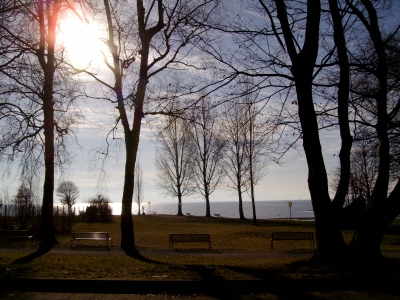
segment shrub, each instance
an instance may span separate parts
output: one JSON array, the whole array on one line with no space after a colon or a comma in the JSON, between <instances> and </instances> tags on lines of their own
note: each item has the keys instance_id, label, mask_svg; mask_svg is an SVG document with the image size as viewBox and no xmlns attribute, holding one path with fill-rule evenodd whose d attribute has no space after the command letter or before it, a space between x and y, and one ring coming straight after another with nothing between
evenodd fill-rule
<instances>
[{"instance_id":1,"label":"shrub","mask_svg":"<svg viewBox=\"0 0 400 300\"><path fill-rule=\"evenodd\" d=\"M109 199L105 196L104 196L100 194L95 197L89 200L89 207L86 208L86 221L89 222L110 222L112 219L112 207L111 207Z\"/></svg>"}]
</instances>

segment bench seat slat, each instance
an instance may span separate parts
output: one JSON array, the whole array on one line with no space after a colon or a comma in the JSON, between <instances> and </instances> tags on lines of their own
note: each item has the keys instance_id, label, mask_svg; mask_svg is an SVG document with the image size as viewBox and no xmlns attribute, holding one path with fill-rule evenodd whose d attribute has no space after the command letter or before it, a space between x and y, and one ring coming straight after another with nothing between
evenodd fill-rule
<instances>
[{"instance_id":1,"label":"bench seat slat","mask_svg":"<svg viewBox=\"0 0 400 300\"><path fill-rule=\"evenodd\" d=\"M314 250L314 232L273 232L271 236L271 250L273 250L273 241L280 240L310 240L310 247L312 242L312 247Z\"/></svg>"},{"instance_id":2,"label":"bench seat slat","mask_svg":"<svg viewBox=\"0 0 400 300\"><path fill-rule=\"evenodd\" d=\"M173 248L173 244L177 242L204 242L208 243L208 246L210 250L211 248L211 243L210 234L170 234L169 242L170 246L170 248Z\"/></svg>"},{"instance_id":3,"label":"bench seat slat","mask_svg":"<svg viewBox=\"0 0 400 300\"><path fill-rule=\"evenodd\" d=\"M77 244L79 247L79 241L82 240L102 241L106 241L106 247L110 250L108 246L108 241L110 241L111 242L111 246L112 248L112 238L110 238L108 232L72 232L71 235L71 250L73 247L73 242L77 240Z\"/></svg>"}]
</instances>

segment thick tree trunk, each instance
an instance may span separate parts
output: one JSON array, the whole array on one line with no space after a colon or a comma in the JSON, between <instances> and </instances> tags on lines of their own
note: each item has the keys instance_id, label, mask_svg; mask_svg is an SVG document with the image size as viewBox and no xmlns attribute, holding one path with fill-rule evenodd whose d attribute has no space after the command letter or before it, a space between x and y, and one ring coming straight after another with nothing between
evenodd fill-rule
<instances>
[{"instance_id":1,"label":"thick tree trunk","mask_svg":"<svg viewBox=\"0 0 400 300\"><path fill-rule=\"evenodd\" d=\"M350 245L350 251L352 259L361 263L367 260L370 262L377 262L381 261L383 257L380 250L380 246L384 235L393 221L400 213L400 180L398 180L395 187L385 201L383 201L376 207L367 207L359 223Z\"/></svg>"},{"instance_id":2,"label":"thick tree trunk","mask_svg":"<svg viewBox=\"0 0 400 300\"><path fill-rule=\"evenodd\" d=\"M256 212L255 201L254 190L254 186L252 180L251 181L251 195L252 207L253 223L251 224L256 225L258 225L257 221Z\"/></svg>"},{"instance_id":3,"label":"thick tree trunk","mask_svg":"<svg viewBox=\"0 0 400 300\"><path fill-rule=\"evenodd\" d=\"M38 0L38 13L40 29L40 44L37 54L39 62L44 74L43 94L42 98L43 104L44 150L45 170L45 174L43 192L43 199L40 231L41 243L37 252L40 253L47 253L53 246L58 243L54 235L53 218L54 186L54 157L55 153L54 146L54 113L53 92L55 68L55 55L56 27L60 5L60 1L54 1L51 6L50 2L45 4L43 0ZM47 25L44 19L47 17ZM47 47L47 54L45 52Z\"/></svg>"},{"instance_id":4,"label":"thick tree trunk","mask_svg":"<svg viewBox=\"0 0 400 300\"><path fill-rule=\"evenodd\" d=\"M307 160L309 172L308 175L308 184L315 217L315 226L317 245L317 251L316 256L322 260L328 261L340 259L344 253L345 245L338 222L337 214L338 210L333 208L328 192L328 186L327 175L321 149L318 131L318 126L316 116L313 105L311 84L307 84L303 81L302 83L296 83L296 87L299 103L299 112L300 120L303 132L303 145Z\"/></svg>"},{"instance_id":5,"label":"thick tree trunk","mask_svg":"<svg viewBox=\"0 0 400 300\"><path fill-rule=\"evenodd\" d=\"M321 6L319 0L309 0L307 3L307 20L304 45L300 52L297 53L288 19L284 1L280 0L276 0L278 17L281 24L287 50L292 62L292 72L295 82L297 95L299 116L303 135L303 144L308 166L308 184L315 217L315 226L317 246L316 258L325 261L330 261L340 259L345 249L345 244L339 227L337 223L336 211L332 206L328 191L328 184L326 171L322 153L318 130L318 124L313 101L312 89L313 71L318 54L319 40L319 29Z\"/></svg>"},{"instance_id":6,"label":"thick tree trunk","mask_svg":"<svg viewBox=\"0 0 400 300\"><path fill-rule=\"evenodd\" d=\"M210 204L209 195L207 191L205 198L206 202L206 213L205 217L211 217Z\"/></svg>"},{"instance_id":7,"label":"thick tree trunk","mask_svg":"<svg viewBox=\"0 0 400 300\"><path fill-rule=\"evenodd\" d=\"M209 196L210 197L209 191L207 178L206 174L207 170L207 167L205 163L205 160L203 160L203 174L204 190L206 205L206 217L211 217L210 204Z\"/></svg>"},{"instance_id":8,"label":"thick tree trunk","mask_svg":"<svg viewBox=\"0 0 400 300\"><path fill-rule=\"evenodd\" d=\"M178 195L178 211L177 215L179 216L183 216L182 207L182 196L179 190Z\"/></svg>"},{"instance_id":9,"label":"thick tree trunk","mask_svg":"<svg viewBox=\"0 0 400 300\"><path fill-rule=\"evenodd\" d=\"M350 133L348 101L349 97L350 74L350 70L347 53L347 49L342 22L337 0L329 0L330 10L334 26L334 39L337 49L340 72L340 79L338 87L338 112L339 126L342 143L339 155L340 163L340 177L338 187L335 196L333 200L333 204L336 210L340 210L344 204L348 189L350 180L350 155L353 139Z\"/></svg>"},{"instance_id":10,"label":"thick tree trunk","mask_svg":"<svg viewBox=\"0 0 400 300\"><path fill-rule=\"evenodd\" d=\"M241 188L239 185L238 190L239 207L239 216L240 220L246 220L245 215L244 217L243 206L242 193Z\"/></svg>"},{"instance_id":11,"label":"thick tree trunk","mask_svg":"<svg viewBox=\"0 0 400 300\"><path fill-rule=\"evenodd\" d=\"M128 133L129 134L125 134L126 156L124 183L122 202L121 213L121 222L120 226L121 230L121 248L129 255L136 255L137 253L134 242L134 230L132 216L132 203L134 188L134 170L136 158L136 150L133 131Z\"/></svg>"},{"instance_id":12,"label":"thick tree trunk","mask_svg":"<svg viewBox=\"0 0 400 300\"><path fill-rule=\"evenodd\" d=\"M387 196L389 181L389 176L390 158L389 154L390 148L388 137L387 128L389 120L387 110L388 76L388 67L385 49L385 43L382 38L377 14L373 3L369 0L362 0L365 11L361 12L358 8L351 4L349 5L352 10L360 19L367 29L374 46L377 57L377 66L375 74L378 85L378 91L375 96L377 112L377 123L375 126L379 144L379 162L377 178L370 197L368 201L366 210L359 223L353 238L351 245L352 254L369 259L381 259L380 246L385 231L394 219L392 210L399 212L398 209L399 206L398 183L388 198Z\"/></svg>"},{"instance_id":13,"label":"thick tree trunk","mask_svg":"<svg viewBox=\"0 0 400 300\"><path fill-rule=\"evenodd\" d=\"M53 115L54 115L52 99L52 91L48 91L46 94L43 107L44 111L44 125L45 147L45 176L43 190L43 199L41 217L41 224L40 231L41 243L38 252L45 253L49 251L54 245L58 243L54 235L53 216L53 210L54 178L54 132ZM47 88L52 90L51 87L47 87Z\"/></svg>"}]
</instances>

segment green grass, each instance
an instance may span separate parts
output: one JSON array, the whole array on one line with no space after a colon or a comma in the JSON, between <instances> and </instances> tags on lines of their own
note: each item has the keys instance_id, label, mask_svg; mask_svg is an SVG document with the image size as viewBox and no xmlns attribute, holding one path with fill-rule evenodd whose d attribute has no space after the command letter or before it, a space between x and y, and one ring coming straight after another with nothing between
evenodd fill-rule
<instances>
[{"instance_id":1,"label":"green grass","mask_svg":"<svg viewBox=\"0 0 400 300\"><path fill-rule=\"evenodd\" d=\"M272 231L314 231L314 222L307 221L261 220L258 227L251 225L251 221L241 221L233 219L215 218L150 215L146 216L134 216L135 236L135 241L137 248L145 250L165 250L169 248L168 237L169 233L210 233L213 251L220 252L238 252L239 257L192 256L184 255L185 251L206 253L207 244L177 244L177 248L185 248L181 256L150 256L148 261L142 261L123 255L116 255L115 251L104 251L98 250L98 254L69 251L70 239L70 234L58 235L57 240L61 243L54 248L64 248L67 252L49 253L24 263L19 260L26 257L28 253L15 251L11 248L0 248L0 277L50 278L131 279L155 279L159 280L216 278L227 279L254 279L267 278L272 275L277 276L303 277L330 276L348 276L348 271L325 267L310 267L306 258L292 257L247 258L239 253L253 252L270 252L270 237ZM107 231L113 239L115 247L119 247L120 241L119 217L115 217L111 223L79 223L74 225L73 231ZM300 252L311 253L309 241L280 241L274 244L274 252ZM394 224L384 239L381 249L400 251L400 245L396 239L398 231L398 224ZM346 240L350 241L353 232L347 231L342 231Z\"/></svg>"}]
</instances>

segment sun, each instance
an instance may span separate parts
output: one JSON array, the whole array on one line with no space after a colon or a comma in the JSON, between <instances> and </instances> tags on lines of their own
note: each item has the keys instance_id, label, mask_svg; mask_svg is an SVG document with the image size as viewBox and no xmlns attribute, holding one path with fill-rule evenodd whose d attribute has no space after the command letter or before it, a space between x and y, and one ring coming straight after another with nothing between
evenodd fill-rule
<instances>
[{"instance_id":1,"label":"sun","mask_svg":"<svg viewBox=\"0 0 400 300\"><path fill-rule=\"evenodd\" d=\"M100 33L95 23L90 24L86 24L73 13L66 14L60 22L60 30L57 37L58 43L63 49L69 62L75 67L80 68L85 68L102 58L101 51L105 49L104 44L99 40Z\"/></svg>"}]
</instances>

